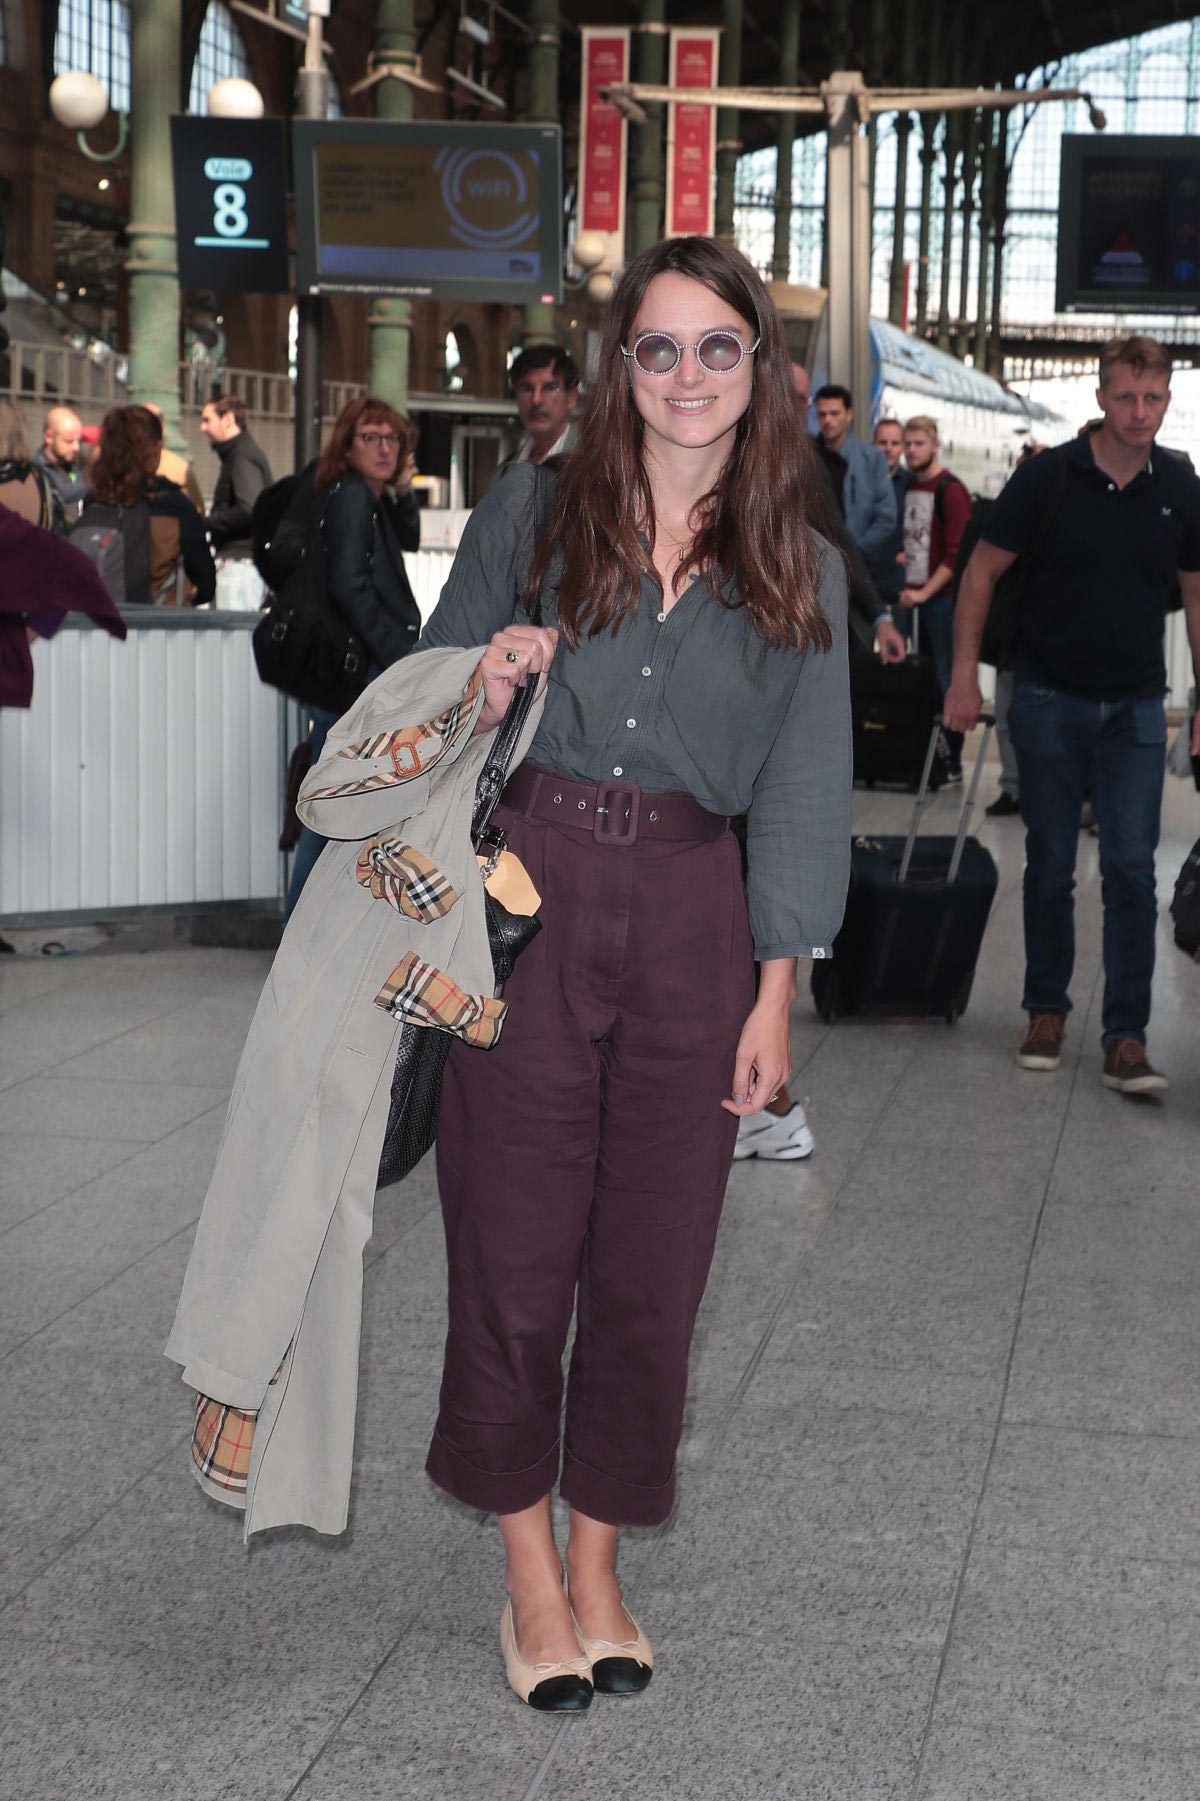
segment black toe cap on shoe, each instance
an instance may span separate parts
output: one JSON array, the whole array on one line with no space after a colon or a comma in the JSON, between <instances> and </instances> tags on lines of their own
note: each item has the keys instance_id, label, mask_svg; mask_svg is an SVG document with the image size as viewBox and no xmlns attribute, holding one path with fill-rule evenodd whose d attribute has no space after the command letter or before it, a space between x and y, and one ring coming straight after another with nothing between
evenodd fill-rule
<instances>
[{"instance_id":1,"label":"black toe cap on shoe","mask_svg":"<svg viewBox=\"0 0 1200 1801\"><path fill-rule=\"evenodd\" d=\"M586 1710L592 1701L593 1685L580 1676L567 1674L548 1678L537 1684L528 1697L528 1705L540 1711L553 1711L574 1712Z\"/></svg>"},{"instance_id":2,"label":"black toe cap on shoe","mask_svg":"<svg viewBox=\"0 0 1200 1801\"><path fill-rule=\"evenodd\" d=\"M640 1693L648 1686L653 1674L653 1668L631 1657L607 1657L592 1664L592 1679L596 1691L608 1695L628 1695Z\"/></svg>"}]
</instances>

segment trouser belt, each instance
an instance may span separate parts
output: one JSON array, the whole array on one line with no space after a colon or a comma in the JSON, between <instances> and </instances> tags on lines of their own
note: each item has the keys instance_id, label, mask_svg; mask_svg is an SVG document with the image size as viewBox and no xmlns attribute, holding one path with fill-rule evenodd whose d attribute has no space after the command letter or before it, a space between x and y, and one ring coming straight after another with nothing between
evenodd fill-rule
<instances>
[{"instance_id":1,"label":"trouser belt","mask_svg":"<svg viewBox=\"0 0 1200 1801\"><path fill-rule=\"evenodd\" d=\"M509 779L501 796L501 804L523 814L524 818L589 831L597 842L630 847L641 839L684 842L714 841L729 830L728 817L709 812L690 796L682 793L646 794L636 785L617 778L594 784L567 778L539 766L523 763Z\"/></svg>"}]
</instances>

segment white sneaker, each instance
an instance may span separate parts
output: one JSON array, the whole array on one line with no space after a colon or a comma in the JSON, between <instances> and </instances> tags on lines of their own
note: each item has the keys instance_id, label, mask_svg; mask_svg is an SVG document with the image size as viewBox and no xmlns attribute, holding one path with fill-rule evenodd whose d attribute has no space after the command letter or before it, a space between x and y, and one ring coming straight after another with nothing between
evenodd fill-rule
<instances>
[{"instance_id":1,"label":"white sneaker","mask_svg":"<svg viewBox=\"0 0 1200 1801\"><path fill-rule=\"evenodd\" d=\"M814 1140L801 1103L795 1102L784 1117L767 1113L743 1117L739 1122L738 1136L734 1151L734 1161L756 1157L766 1160L800 1160L808 1157L814 1149Z\"/></svg>"}]
</instances>

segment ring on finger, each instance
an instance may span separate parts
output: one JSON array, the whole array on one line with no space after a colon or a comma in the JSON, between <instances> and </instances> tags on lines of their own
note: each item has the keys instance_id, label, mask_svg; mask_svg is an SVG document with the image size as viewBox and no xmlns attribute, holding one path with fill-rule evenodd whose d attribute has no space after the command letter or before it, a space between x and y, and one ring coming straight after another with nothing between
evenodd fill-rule
<instances>
[{"instance_id":1,"label":"ring on finger","mask_svg":"<svg viewBox=\"0 0 1200 1801\"><path fill-rule=\"evenodd\" d=\"M505 653L506 661L512 665L518 661L518 656L516 652L510 649Z\"/></svg>"}]
</instances>

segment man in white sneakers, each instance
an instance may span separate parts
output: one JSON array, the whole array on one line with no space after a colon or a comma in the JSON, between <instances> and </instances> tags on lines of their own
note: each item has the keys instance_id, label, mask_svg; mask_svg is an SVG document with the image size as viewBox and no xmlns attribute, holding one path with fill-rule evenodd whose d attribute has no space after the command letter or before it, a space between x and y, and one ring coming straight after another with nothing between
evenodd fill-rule
<instances>
[{"instance_id":1,"label":"man in white sneakers","mask_svg":"<svg viewBox=\"0 0 1200 1801\"><path fill-rule=\"evenodd\" d=\"M762 1114L743 1117L740 1121L734 1155L735 1162L755 1157L761 1160L780 1161L801 1160L810 1156L814 1148L814 1141L802 1104L792 1101L785 1088Z\"/></svg>"}]
</instances>

